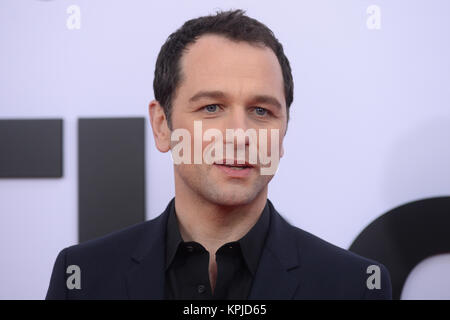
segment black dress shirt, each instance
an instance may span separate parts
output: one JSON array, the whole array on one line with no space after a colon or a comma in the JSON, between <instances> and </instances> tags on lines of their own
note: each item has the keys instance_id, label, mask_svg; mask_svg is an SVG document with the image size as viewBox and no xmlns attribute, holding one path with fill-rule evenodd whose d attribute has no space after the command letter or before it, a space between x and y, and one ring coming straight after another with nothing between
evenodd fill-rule
<instances>
[{"instance_id":1,"label":"black dress shirt","mask_svg":"<svg viewBox=\"0 0 450 320\"><path fill-rule=\"evenodd\" d=\"M184 242L179 231L178 221L175 210L175 200L171 206L167 224L166 241L165 299L247 299L250 291L270 224L270 209L267 202L257 222L244 237L237 241L226 243L216 251L217 275L216 284L212 295L209 277L209 253L200 243L192 241Z\"/></svg>"}]
</instances>

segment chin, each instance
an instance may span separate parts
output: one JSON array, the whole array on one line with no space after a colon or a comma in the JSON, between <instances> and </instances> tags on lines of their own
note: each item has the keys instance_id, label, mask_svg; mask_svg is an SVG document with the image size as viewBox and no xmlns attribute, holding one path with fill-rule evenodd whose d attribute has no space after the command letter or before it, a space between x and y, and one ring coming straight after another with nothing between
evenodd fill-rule
<instances>
[{"instance_id":1,"label":"chin","mask_svg":"<svg viewBox=\"0 0 450 320\"><path fill-rule=\"evenodd\" d=\"M204 196L207 200L218 205L225 206L240 206L245 205L252 202L256 197L258 193L249 191L248 189L244 190L221 190L218 192L210 192L213 190L208 190Z\"/></svg>"}]
</instances>

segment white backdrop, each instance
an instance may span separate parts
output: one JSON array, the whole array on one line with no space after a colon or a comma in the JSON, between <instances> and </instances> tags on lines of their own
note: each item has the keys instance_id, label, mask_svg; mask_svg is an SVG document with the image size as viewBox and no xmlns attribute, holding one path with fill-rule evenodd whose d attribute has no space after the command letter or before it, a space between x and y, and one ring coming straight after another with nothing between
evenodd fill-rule
<instances>
[{"instance_id":1,"label":"white backdrop","mask_svg":"<svg viewBox=\"0 0 450 320\"><path fill-rule=\"evenodd\" d=\"M283 44L293 70L295 90L288 132L285 141L285 153L276 176L269 186L269 196L280 213L292 223L341 247L348 248L360 231L380 215L395 207L414 200L450 194L450 2L420 0L282 1L225 1L69 0L0 0L0 118L64 118L64 176L60 179L0 179L0 299L41 299L45 297L54 260L61 249L77 242L77 117L143 116L148 119L147 106L153 97L152 82L156 57L166 37L188 19L213 12L218 9L243 8L251 16L267 24ZM154 146L150 128L147 122L147 219L160 214L174 194L173 173L170 154L160 154ZM441 255L418 265L409 278L403 293L404 298L450 298L450 257ZM71 29L74 25L72 5L80 11L80 28ZM380 13L378 21L366 8L375 4Z\"/></svg>"}]
</instances>

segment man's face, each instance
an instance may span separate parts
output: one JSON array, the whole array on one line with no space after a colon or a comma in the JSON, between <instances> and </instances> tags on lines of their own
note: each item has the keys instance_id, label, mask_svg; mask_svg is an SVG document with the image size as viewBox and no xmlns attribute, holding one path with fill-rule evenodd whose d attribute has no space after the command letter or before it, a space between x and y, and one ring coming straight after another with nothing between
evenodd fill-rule
<instances>
[{"instance_id":1,"label":"man's face","mask_svg":"<svg viewBox=\"0 0 450 320\"><path fill-rule=\"evenodd\" d=\"M213 164L207 164L202 160L202 164L194 164L194 121L202 121L202 133L211 128L221 130L223 137L223 159L231 158L226 154L226 129L255 129L259 137L259 129L267 129L267 154L271 155L271 144L276 143L278 154L282 156L282 142L286 129L286 108L281 67L276 56L270 48L258 47L245 42L235 42L217 35L204 35L186 49L181 59L181 80L172 103L172 130L183 128L190 132L192 157L191 164L174 164L176 189L181 192L191 192L212 203L228 206L244 205L251 202L262 192L267 190L267 185L274 175L261 175L259 163L254 164L253 168L243 170L239 173L234 173L240 170ZM271 140L271 129L279 129L279 139L275 142ZM201 136L199 142L203 151L212 141L203 141ZM244 145L246 160L249 161L249 145ZM237 159L237 150L238 146L234 140L234 155L233 159ZM261 147L258 138L257 148ZM172 147L177 143L172 143Z\"/></svg>"}]
</instances>

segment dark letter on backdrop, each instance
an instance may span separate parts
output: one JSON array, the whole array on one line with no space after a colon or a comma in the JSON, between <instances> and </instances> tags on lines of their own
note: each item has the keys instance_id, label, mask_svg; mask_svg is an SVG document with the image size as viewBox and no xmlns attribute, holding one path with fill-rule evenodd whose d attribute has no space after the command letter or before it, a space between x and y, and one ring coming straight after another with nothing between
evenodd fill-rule
<instances>
[{"instance_id":1,"label":"dark letter on backdrop","mask_svg":"<svg viewBox=\"0 0 450 320\"><path fill-rule=\"evenodd\" d=\"M145 220L145 118L117 118L89 119L79 119L78 126L79 181L78 185L79 195L79 242L83 242L126 227Z\"/></svg>"},{"instance_id":2,"label":"dark letter on backdrop","mask_svg":"<svg viewBox=\"0 0 450 320\"><path fill-rule=\"evenodd\" d=\"M0 177L7 178L37 178L62 177L62 137L63 119L2 119L0 122Z\"/></svg>"}]
</instances>

